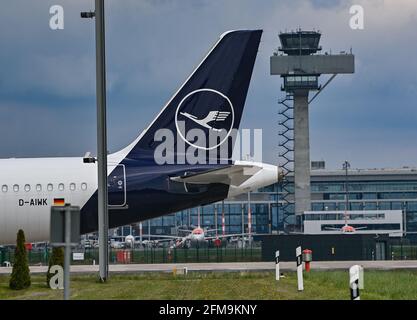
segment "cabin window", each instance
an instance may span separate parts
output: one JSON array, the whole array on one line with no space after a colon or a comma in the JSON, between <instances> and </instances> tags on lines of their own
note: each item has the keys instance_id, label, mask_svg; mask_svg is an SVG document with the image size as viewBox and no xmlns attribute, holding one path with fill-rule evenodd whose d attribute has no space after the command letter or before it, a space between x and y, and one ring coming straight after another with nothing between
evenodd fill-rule
<instances>
[{"instance_id":1,"label":"cabin window","mask_svg":"<svg viewBox=\"0 0 417 320\"><path fill-rule=\"evenodd\" d=\"M58 189L61 191L65 190L64 189L64 185L65 184L61 183L58 185Z\"/></svg>"},{"instance_id":2,"label":"cabin window","mask_svg":"<svg viewBox=\"0 0 417 320\"><path fill-rule=\"evenodd\" d=\"M27 192L29 192L31 188L29 184L27 184L24 186L24 190Z\"/></svg>"},{"instance_id":3,"label":"cabin window","mask_svg":"<svg viewBox=\"0 0 417 320\"><path fill-rule=\"evenodd\" d=\"M71 191L75 191L76 187L75 183L70 183L70 189Z\"/></svg>"},{"instance_id":4,"label":"cabin window","mask_svg":"<svg viewBox=\"0 0 417 320\"><path fill-rule=\"evenodd\" d=\"M42 187L41 184L37 184L36 187L36 191L38 191L38 192L42 191Z\"/></svg>"},{"instance_id":5,"label":"cabin window","mask_svg":"<svg viewBox=\"0 0 417 320\"><path fill-rule=\"evenodd\" d=\"M19 190L19 185L15 184L14 186L13 184L13 190L14 192L18 192Z\"/></svg>"},{"instance_id":6,"label":"cabin window","mask_svg":"<svg viewBox=\"0 0 417 320\"><path fill-rule=\"evenodd\" d=\"M2 188L2 192L5 193L8 191L8 186L7 185L3 185Z\"/></svg>"},{"instance_id":7,"label":"cabin window","mask_svg":"<svg viewBox=\"0 0 417 320\"><path fill-rule=\"evenodd\" d=\"M47 190L49 191L53 191L53 184L49 183L47 186Z\"/></svg>"},{"instance_id":8,"label":"cabin window","mask_svg":"<svg viewBox=\"0 0 417 320\"><path fill-rule=\"evenodd\" d=\"M83 191L87 190L87 184L86 183L82 183L81 186L81 188Z\"/></svg>"}]
</instances>

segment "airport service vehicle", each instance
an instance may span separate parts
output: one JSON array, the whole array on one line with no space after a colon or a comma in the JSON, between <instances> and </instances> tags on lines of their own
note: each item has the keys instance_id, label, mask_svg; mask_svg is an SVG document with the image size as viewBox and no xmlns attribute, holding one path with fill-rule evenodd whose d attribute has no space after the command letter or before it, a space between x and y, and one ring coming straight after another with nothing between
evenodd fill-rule
<instances>
[{"instance_id":1,"label":"airport service vehicle","mask_svg":"<svg viewBox=\"0 0 417 320\"><path fill-rule=\"evenodd\" d=\"M248 192L277 182L278 168L269 164L232 160L233 150L235 144L234 133L238 130L261 37L262 30L241 30L224 33L181 87L172 97L148 127L131 144L119 151L108 155L109 228L113 228L157 217L174 212L223 200L228 197ZM68 157L64 158L40 158L0 159L0 244L14 244L18 229L24 229L27 242L48 241L50 229L50 206L68 203L81 207L81 233L86 234L98 230L97 199L97 164L92 157Z\"/></svg>"}]
</instances>

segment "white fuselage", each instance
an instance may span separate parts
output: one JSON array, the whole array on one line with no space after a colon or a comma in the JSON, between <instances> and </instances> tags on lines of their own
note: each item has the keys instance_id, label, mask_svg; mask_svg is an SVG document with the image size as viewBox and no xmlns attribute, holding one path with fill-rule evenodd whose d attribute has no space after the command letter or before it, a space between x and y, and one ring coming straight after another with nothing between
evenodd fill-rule
<instances>
[{"instance_id":1,"label":"white fuselage","mask_svg":"<svg viewBox=\"0 0 417 320\"><path fill-rule=\"evenodd\" d=\"M65 199L66 203L82 208L97 190L97 167L95 163L83 163L83 157L76 157L72 158L34 158L12 159L0 159L0 244L14 244L18 229L24 229L27 242L49 241L50 225L50 209L54 204L54 199ZM277 175L277 167L259 163L262 169L238 187L230 186L229 196L233 196L275 183ZM121 160L118 154L109 155L108 173L112 171ZM241 164L246 162L235 162Z\"/></svg>"},{"instance_id":2,"label":"white fuselage","mask_svg":"<svg viewBox=\"0 0 417 320\"><path fill-rule=\"evenodd\" d=\"M27 242L45 241L49 239L50 213L50 208L54 203L54 199L63 198L68 203L82 207L97 189L97 170L95 164L84 164L82 158L29 158L25 159L0 159L0 243L13 243L19 228L24 229Z\"/></svg>"}]
</instances>

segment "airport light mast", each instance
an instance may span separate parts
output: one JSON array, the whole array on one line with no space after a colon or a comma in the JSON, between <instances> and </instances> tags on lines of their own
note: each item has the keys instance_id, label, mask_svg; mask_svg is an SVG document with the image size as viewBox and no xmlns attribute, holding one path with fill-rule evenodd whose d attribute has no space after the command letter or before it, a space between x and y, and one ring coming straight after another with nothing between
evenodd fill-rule
<instances>
[{"instance_id":1,"label":"airport light mast","mask_svg":"<svg viewBox=\"0 0 417 320\"><path fill-rule=\"evenodd\" d=\"M108 231L109 226L108 221L108 197L107 174L107 134L106 111L106 77L105 54L105 27L104 0L95 0L95 12L81 12L81 18L95 18L96 61L96 73L97 129L97 156L98 178L98 222L99 244L99 276L101 281L104 282L107 280L109 274Z\"/></svg>"},{"instance_id":2,"label":"airport light mast","mask_svg":"<svg viewBox=\"0 0 417 320\"><path fill-rule=\"evenodd\" d=\"M281 46L270 59L270 75L280 75L283 79L281 90L286 92L286 98L279 102L286 107L281 114L286 118L281 124L285 130L279 135L285 140L278 145L284 149L280 156L283 160L281 166L283 170L282 189L295 194L290 197L281 196L282 200L288 202L283 204L284 208L289 208L289 205L295 202L294 212L296 217L296 224L301 232L303 212L311 210L310 165L309 120L308 106L317 96L334 78L339 73L343 74L354 73L354 57L353 53L327 54L317 54L322 48L318 45L322 34L317 31L304 31L300 29L294 32L286 32L279 35ZM332 74L330 78L323 86L319 85L319 77L323 74ZM294 191L288 187L288 175L293 172ZM292 214L289 209L287 213L284 212L284 229L285 227L285 219ZM316 91L315 95L309 100L309 91ZM289 120L293 120L293 126L289 125ZM294 101L291 107L288 101ZM294 153L292 158L287 154ZM294 114L289 115L290 111Z\"/></svg>"},{"instance_id":3,"label":"airport light mast","mask_svg":"<svg viewBox=\"0 0 417 320\"><path fill-rule=\"evenodd\" d=\"M348 169L351 167L349 162L347 161L346 160L343 164L343 168L345 171L345 207L346 215L349 208L349 198L348 181Z\"/></svg>"}]
</instances>

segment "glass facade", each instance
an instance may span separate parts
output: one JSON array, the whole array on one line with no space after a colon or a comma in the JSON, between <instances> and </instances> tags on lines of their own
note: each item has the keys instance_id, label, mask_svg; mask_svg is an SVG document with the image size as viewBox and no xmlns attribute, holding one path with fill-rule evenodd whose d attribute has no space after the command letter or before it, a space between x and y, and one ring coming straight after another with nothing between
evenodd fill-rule
<instances>
[{"instance_id":1,"label":"glass facade","mask_svg":"<svg viewBox=\"0 0 417 320\"><path fill-rule=\"evenodd\" d=\"M400 169L397 171L393 170L388 173L383 170L353 170L349 173L348 180L349 210L403 210L406 216L405 227L408 232L417 232L417 171L413 169L406 170ZM284 221L284 217L280 198L281 190L280 185L275 184L251 193L252 233L276 233L292 227L296 222L295 216L291 216ZM311 179L312 211L330 211L345 210L346 198L346 184L344 171L336 172L320 170L320 174L315 174L313 169ZM224 210L226 234L248 232L248 207L247 195L240 195L238 199L228 200L219 203L207 205L201 208L200 225L205 228L216 229L215 213L217 210L217 228L220 235L222 231L222 214ZM197 207L155 219L150 220L151 234L172 234L172 227L198 226L198 212ZM143 234L147 233L148 221L144 221L143 226ZM134 227L133 233L138 236L138 228ZM295 206L291 205L287 208L293 212ZM291 184L289 189L294 190Z\"/></svg>"}]
</instances>

